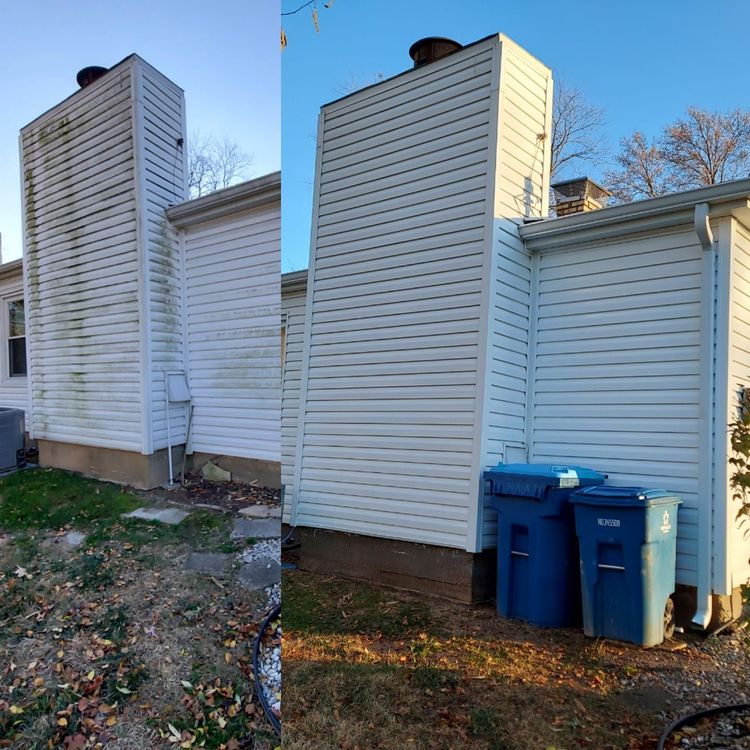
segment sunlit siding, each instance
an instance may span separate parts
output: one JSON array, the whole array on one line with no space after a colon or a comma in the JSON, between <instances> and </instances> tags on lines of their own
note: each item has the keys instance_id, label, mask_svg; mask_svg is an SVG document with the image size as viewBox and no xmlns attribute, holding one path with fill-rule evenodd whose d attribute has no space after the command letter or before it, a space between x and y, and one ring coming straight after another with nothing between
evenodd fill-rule
<instances>
[{"instance_id":1,"label":"sunlit siding","mask_svg":"<svg viewBox=\"0 0 750 750\"><path fill-rule=\"evenodd\" d=\"M297 524L465 548L467 538L476 398L482 276L485 248L487 168L493 59L498 44L490 40L326 106L322 111L317 213L314 217L314 283L305 397L302 412L303 443L297 491Z\"/></svg>"},{"instance_id":2,"label":"sunlit siding","mask_svg":"<svg viewBox=\"0 0 750 750\"><path fill-rule=\"evenodd\" d=\"M134 450L143 449L138 244L133 115L135 61L132 57L95 83L74 95L22 130L21 147L25 217L25 269L28 292L28 329L33 408L30 428L34 437L98 446Z\"/></svg>"},{"instance_id":3,"label":"sunlit siding","mask_svg":"<svg viewBox=\"0 0 750 750\"><path fill-rule=\"evenodd\" d=\"M184 96L182 90L149 65L142 63L140 71L139 101L140 125L139 157L143 182L141 200L143 231L147 268L149 345L151 382L151 397L150 412L153 447L156 451L167 446L165 381L164 372L184 370L183 332L181 326L181 281L179 250L176 232L166 219L164 209L185 200L183 148L177 141L184 138ZM171 405L172 445L185 442L185 408L181 405Z\"/></svg>"},{"instance_id":4,"label":"sunlit siding","mask_svg":"<svg viewBox=\"0 0 750 750\"><path fill-rule=\"evenodd\" d=\"M18 262L12 264L0 265L0 408L14 408L23 409L27 414L28 423L28 394L27 377L9 377L9 350L8 346L9 324L8 303L24 298L22 268Z\"/></svg>"},{"instance_id":5,"label":"sunlit siding","mask_svg":"<svg viewBox=\"0 0 750 750\"><path fill-rule=\"evenodd\" d=\"M683 497L679 523L677 581L691 586L696 584L696 532L699 473L701 282L702 251L692 231L542 253L539 262L536 340L533 380L530 459L537 462L574 463L606 472L611 484L656 487L674 491Z\"/></svg>"},{"instance_id":6,"label":"sunlit siding","mask_svg":"<svg viewBox=\"0 0 750 750\"><path fill-rule=\"evenodd\" d=\"M282 373L283 382L281 417L282 482L285 486L286 499L291 499L293 495L294 463L296 449L304 330L306 294L305 287L286 293L282 283L282 313L284 324L284 365ZM286 501L284 522L290 521L290 504Z\"/></svg>"},{"instance_id":7,"label":"sunlit siding","mask_svg":"<svg viewBox=\"0 0 750 750\"><path fill-rule=\"evenodd\" d=\"M198 224L185 230L184 240L186 264L186 321L189 356L189 382L194 408L191 446L194 451L280 462L280 419L281 397L280 356L280 214L278 204Z\"/></svg>"},{"instance_id":8,"label":"sunlit siding","mask_svg":"<svg viewBox=\"0 0 750 750\"><path fill-rule=\"evenodd\" d=\"M731 302L729 326L729 403L727 407L730 422L737 414L737 398L740 390L750 388L750 230L739 223L735 223L733 237L730 298ZM750 575L748 536L748 522L740 524L736 521L737 504L730 501L729 506L730 541L728 546L730 552L728 564L734 587L746 581ZM729 475L733 472L733 467L729 468Z\"/></svg>"},{"instance_id":9,"label":"sunlit siding","mask_svg":"<svg viewBox=\"0 0 750 750\"><path fill-rule=\"evenodd\" d=\"M482 461L482 469L493 466L500 462L526 461L525 432L531 292L531 259L517 231L524 218L546 215L549 178L548 137L539 137L551 130L552 79L550 71L509 40L503 41L501 63L500 110L495 195L491 295L488 315L487 364L488 397L484 407L486 422ZM496 514L488 507L483 509L481 531L482 547L496 544Z\"/></svg>"}]
</instances>

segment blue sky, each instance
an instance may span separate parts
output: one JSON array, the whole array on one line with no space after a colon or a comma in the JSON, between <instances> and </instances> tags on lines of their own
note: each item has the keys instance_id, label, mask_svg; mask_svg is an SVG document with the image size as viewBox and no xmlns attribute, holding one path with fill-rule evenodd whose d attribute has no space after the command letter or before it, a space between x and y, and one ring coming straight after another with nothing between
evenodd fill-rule
<instances>
[{"instance_id":1,"label":"blue sky","mask_svg":"<svg viewBox=\"0 0 750 750\"><path fill-rule=\"evenodd\" d=\"M329 10L318 1L320 33L316 34L308 9L282 19L289 43L282 55L282 148L283 194L282 271L306 268L308 261L317 115L321 104L342 96L342 90L353 81L366 84L378 73L388 77L411 67L407 48L421 36L446 36L465 44L496 32L504 32L552 68L553 75L580 89L589 103L606 108L607 138L614 152L620 138L638 129L655 136L663 125L682 115L690 104L710 109L749 108L747 74L747 30L750 25L750 4L743 0L716 0L709 4L695 0L631 0L619 3L568 3L549 0L496 2L483 0L336 0ZM304 0L282 0L282 12L296 9ZM600 176L595 168L587 171L595 178Z\"/></svg>"},{"instance_id":2,"label":"blue sky","mask_svg":"<svg viewBox=\"0 0 750 750\"><path fill-rule=\"evenodd\" d=\"M198 130L205 135L227 136L253 157L252 177L280 169L280 101L279 0L213 0L209 3L192 0L130 0L126 3L85 0L0 0L0 185L0 223L4 260L21 257L20 183L18 153L18 129L78 89L75 79L76 72L87 65L110 66L135 51L185 90L189 133Z\"/></svg>"}]
</instances>

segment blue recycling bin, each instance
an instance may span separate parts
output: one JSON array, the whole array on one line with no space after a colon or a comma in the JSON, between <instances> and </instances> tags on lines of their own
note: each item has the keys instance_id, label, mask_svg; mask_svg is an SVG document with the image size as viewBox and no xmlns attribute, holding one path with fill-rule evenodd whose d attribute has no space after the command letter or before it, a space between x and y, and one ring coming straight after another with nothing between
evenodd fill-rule
<instances>
[{"instance_id":1,"label":"blue recycling bin","mask_svg":"<svg viewBox=\"0 0 750 750\"><path fill-rule=\"evenodd\" d=\"M587 636L613 638L645 646L658 645L673 628L673 605L671 597L675 589L677 510L682 501L680 497L665 490L603 486L583 489L570 496L570 501L575 510L575 526L580 548L580 569L584 631Z\"/></svg>"},{"instance_id":2,"label":"blue recycling bin","mask_svg":"<svg viewBox=\"0 0 750 750\"><path fill-rule=\"evenodd\" d=\"M539 626L550 627L564 627L580 624L580 588L578 576L578 555L571 507L568 502L569 495L582 487L600 485L607 478L603 474L581 467L544 464L501 464L484 473L486 491L490 493L491 505L498 513L497 588L497 611L504 616L522 619Z\"/></svg>"}]
</instances>

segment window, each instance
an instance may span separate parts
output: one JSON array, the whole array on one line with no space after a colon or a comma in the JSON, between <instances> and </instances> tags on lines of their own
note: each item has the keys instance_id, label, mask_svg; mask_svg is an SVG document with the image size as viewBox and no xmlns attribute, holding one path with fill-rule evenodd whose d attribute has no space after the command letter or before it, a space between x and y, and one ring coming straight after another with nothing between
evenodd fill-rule
<instances>
[{"instance_id":1,"label":"window","mask_svg":"<svg viewBox=\"0 0 750 750\"><path fill-rule=\"evenodd\" d=\"M23 300L13 300L8 303L8 373L10 377L25 377L27 373L26 350L25 311Z\"/></svg>"}]
</instances>

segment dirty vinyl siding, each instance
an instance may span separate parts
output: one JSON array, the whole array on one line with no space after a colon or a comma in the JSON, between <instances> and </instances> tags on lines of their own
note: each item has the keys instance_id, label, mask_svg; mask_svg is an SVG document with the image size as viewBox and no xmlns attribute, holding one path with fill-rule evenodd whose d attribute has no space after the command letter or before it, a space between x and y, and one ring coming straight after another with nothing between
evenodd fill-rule
<instances>
[{"instance_id":1,"label":"dirty vinyl siding","mask_svg":"<svg viewBox=\"0 0 750 750\"><path fill-rule=\"evenodd\" d=\"M144 239L148 268L148 303L151 379L151 426L154 450L167 447L165 372L185 371L183 344L181 301L181 272L177 233L165 217L165 208L184 201L183 147L177 141L183 137L184 97L180 89L145 63L141 68L140 89L140 108L142 119L141 138L145 225ZM186 438L186 408L181 403L170 406L170 426L173 445L184 443Z\"/></svg>"},{"instance_id":2,"label":"dirty vinyl siding","mask_svg":"<svg viewBox=\"0 0 750 750\"><path fill-rule=\"evenodd\" d=\"M552 83L550 71L511 43L504 42L501 66L500 107L497 175L495 189L491 296L489 313L487 370L488 400L485 404L486 436L482 459L483 468L492 467L500 461L511 462L525 461L527 457L525 440L531 293L531 258L518 233L518 228L524 218L541 216L546 203L544 199L549 182L548 167L544 149L545 139L540 139L538 134L550 132L549 118ZM496 545L497 517L486 497L482 513L481 544L484 548Z\"/></svg>"},{"instance_id":3,"label":"dirty vinyl siding","mask_svg":"<svg viewBox=\"0 0 750 750\"><path fill-rule=\"evenodd\" d=\"M32 431L33 437L137 451L142 447L139 378L140 357L136 220L132 119L132 66L124 64L120 71L71 98L22 130L21 141L25 221L25 269L28 292L28 342L33 405Z\"/></svg>"},{"instance_id":4,"label":"dirty vinyl siding","mask_svg":"<svg viewBox=\"0 0 750 750\"><path fill-rule=\"evenodd\" d=\"M186 319L189 353L189 381L194 407L191 447L194 451L280 462L280 427L281 389L280 366L280 211L275 207L259 209L229 218L203 223L185 230L186 283Z\"/></svg>"},{"instance_id":5,"label":"dirty vinyl siding","mask_svg":"<svg viewBox=\"0 0 750 750\"><path fill-rule=\"evenodd\" d=\"M457 53L422 70L413 71L324 108L318 214L314 218L314 280L306 396L301 414L303 434L296 520L297 524L464 548L466 544L477 375L478 338L485 227L485 198L492 58L495 45L488 43Z\"/></svg>"},{"instance_id":6,"label":"dirty vinyl siding","mask_svg":"<svg viewBox=\"0 0 750 750\"><path fill-rule=\"evenodd\" d=\"M677 581L689 585L696 585L696 540L699 439L701 289L701 249L690 232L541 254L539 271L531 433L531 460L539 462L568 462L593 468L608 474L610 484L665 488L682 495L678 541Z\"/></svg>"},{"instance_id":7,"label":"dirty vinyl siding","mask_svg":"<svg viewBox=\"0 0 750 750\"><path fill-rule=\"evenodd\" d=\"M304 290L286 294L282 293L282 315L285 322L285 338L284 366L282 371L283 383L281 414L282 482L285 486L285 496L287 500L285 507L284 522L290 522L290 500L293 495L294 460L296 448L304 329L306 294Z\"/></svg>"},{"instance_id":8,"label":"dirty vinyl siding","mask_svg":"<svg viewBox=\"0 0 750 750\"><path fill-rule=\"evenodd\" d=\"M2 348L0 352L0 408L14 408L23 409L27 414L27 423L29 418L28 387L27 377L9 377L8 320L8 306L12 301L23 299L23 282L21 269L19 267L17 277L0 279L0 332Z\"/></svg>"},{"instance_id":9,"label":"dirty vinyl siding","mask_svg":"<svg viewBox=\"0 0 750 750\"><path fill-rule=\"evenodd\" d=\"M730 298L731 302L729 328L730 336L729 396L728 412L732 421L737 413L737 398L742 388L750 388L750 230L735 222L735 241L732 250L733 256ZM731 555L729 564L734 586L747 581L750 574L750 570L747 533L749 528L746 520L741 526L735 519L737 506L734 502L729 502L729 518L732 540L730 545ZM734 471L730 466L729 475Z\"/></svg>"}]
</instances>

